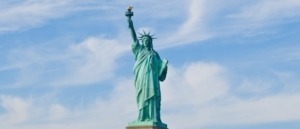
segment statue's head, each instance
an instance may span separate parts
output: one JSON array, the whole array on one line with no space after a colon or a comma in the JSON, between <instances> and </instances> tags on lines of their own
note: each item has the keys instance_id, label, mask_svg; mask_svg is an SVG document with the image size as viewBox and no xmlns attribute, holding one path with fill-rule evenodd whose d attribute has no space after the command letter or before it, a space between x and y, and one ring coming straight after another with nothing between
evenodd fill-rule
<instances>
[{"instance_id":1,"label":"statue's head","mask_svg":"<svg viewBox=\"0 0 300 129\"><path fill-rule=\"evenodd\" d=\"M155 35L150 35L150 32L146 34L144 31L144 34L139 34L142 36L138 38L142 41L143 46L150 48L153 48L153 44L152 43L153 39L156 39L152 37Z\"/></svg>"}]
</instances>

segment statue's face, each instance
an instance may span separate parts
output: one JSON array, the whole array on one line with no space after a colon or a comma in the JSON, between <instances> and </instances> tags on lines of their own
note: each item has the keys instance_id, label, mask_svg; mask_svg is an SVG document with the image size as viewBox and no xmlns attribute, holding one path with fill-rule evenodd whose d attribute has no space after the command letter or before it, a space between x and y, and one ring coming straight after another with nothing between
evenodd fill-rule
<instances>
[{"instance_id":1,"label":"statue's face","mask_svg":"<svg viewBox=\"0 0 300 129\"><path fill-rule=\"evenodd\" d=\"M146 36L142 38L142 41L144 46L152 48L152 38L147 36Z\"/></svg>"}]
</instances>

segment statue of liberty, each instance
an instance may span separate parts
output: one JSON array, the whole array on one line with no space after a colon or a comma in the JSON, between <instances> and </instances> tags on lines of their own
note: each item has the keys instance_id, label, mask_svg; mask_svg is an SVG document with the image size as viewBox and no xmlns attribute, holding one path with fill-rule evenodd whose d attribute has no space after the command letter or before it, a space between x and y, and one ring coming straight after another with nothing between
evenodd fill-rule
<instances>
[{"instance_id":1,"label":"statue of liberty","mask_svg":"<svg viewBox=\"0 0 300 129\"><path fill-rule=\"evenodd\" d=\"M136 95L136 100L139 112L137 120L133 122L129 123L129 126L157 126L164 129L167 128L167 125L162 123L160 116L161 97L160 86L160 81L164 81L166 77L167 71L167 66L168 62L166 59L162 60L158 54L153 48L152 42L154 38L150 33L145 33L141 34L140 33L141 37L137 38L136 34L131 17L133 16L133 12L131 12L132 7L129 6L128 11L126 14L133 41L131 48L135 58L134 71L134 83ZM142 44L139 44L141 40Z\"/></svg>"}]
</instances>

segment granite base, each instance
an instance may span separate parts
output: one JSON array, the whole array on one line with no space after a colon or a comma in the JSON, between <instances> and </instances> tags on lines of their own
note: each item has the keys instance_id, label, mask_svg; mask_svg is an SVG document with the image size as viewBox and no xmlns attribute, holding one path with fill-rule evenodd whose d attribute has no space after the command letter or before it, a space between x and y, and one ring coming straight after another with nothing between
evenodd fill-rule
<instances>
[{"instance_id":1,"label":"granite base","mask_svg":"<svg viewBox=\"0 0 300 129\"><path fill-rule=\"evenodd\" d=\"M126 128L127 129L168 129L166 124L159 122L130 122Z\"/></svg>"},{"instance_id":2,"label":"granite base","mask_svg":"<svg viewBox=\"0 0 300 129\"><path fill-rule=\"evenodd\" d=\"M127 126L126 129L168 129L168 128L156 126Z\"/></svg>"}]
</instances>

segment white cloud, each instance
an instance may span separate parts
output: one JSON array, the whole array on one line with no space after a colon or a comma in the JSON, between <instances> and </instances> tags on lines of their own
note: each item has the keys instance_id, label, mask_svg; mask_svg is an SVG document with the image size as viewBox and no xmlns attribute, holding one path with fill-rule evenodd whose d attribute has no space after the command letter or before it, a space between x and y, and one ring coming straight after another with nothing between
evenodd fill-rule
<instances>
[{"instance_id":1,"label":"white cloud","mask_svg":"<svg viewBox=\"0 0 300 129\"><path fill-rule=\"evenodd\" d=\"M205 63L197 62L180 69L175 69L171 66L168 74L169 74L166 81L163 85L162 89L166 92L166 97L164 100L167 104L170 109L175 105L179 106L178 101L183 105L188 106L195 105L201 105L213 100L219 97L225 96L229 87L225 74L225 69L218 65L213 63Z\"/></svg>"},{"instance_id":2,"label":"white cloud","mask_svg":"<svg viewBox=\"0 0 300 129\"><path fill-rule=\"evenodd\" d=\"M63 106L59 104L55 104L51 105L49 113L51 115L49 116L50 120L59 120L63 118L68 114L66 113L69 113L67 109Z\"/></svg>"},{"instance_id":3,"label":"white cloud","mask_svg":"<svg viewBox=\"0 0 300 129\"><path fill-rule=\"evenodd\" d=\"M282 91L284 91L292 93L296 93L300 91L300 86L299 88L300 83L299 79L300 75L295 71L276 71L272 72L274 73L282 87Z\"/></svg>"},{"instance_id":4,"label":"white cloud","mask_svg":"<svg viewBox=\"0 0 300 129\"><path fill-rule=\"evenodd\" d=\"M162 92L162 120L168 124L169 128L179 129L184 128L198 129L216 125L221 126L243 124L254 124L270 122L279 122L300 120L300 113L297 112L300 107L300 93L287 94L283 92L266 96L245 99L232 94L230 88L230 81L229 74L226 68L216 63L194 62L179 68L170 65L167 80L161 84ZM59 129L70 128L78 129L89 128L93 129L100 128L125 128L128 122L133 121L137 114L137 110L135 102L135 94L132 79L120 78L116 77L115 85L112 91L107 95L100 95L93 101L85 105L76 105L72 107L66 107L62 104L50 101L47 103L42 103L38 98L22 99L19 97L11 97L3 96L1 104L4 108L6 112L0 115L0 126L9 129L26 129L39 128L50 129L55 128ZM20 124L14 124L16 119L6 119L8 116L23 116L21 121L16 121Z\"/></svg>"},{"instance_id":5,"label":"white cloud","mask_svg":"<svg viewBox=\"0 0 300 129\"><path fill-rule=\"evenodd\" d=\"M234 0L230 0L224 3L223 1L219 0L212 1L202 0L189 0L187 6L184 11L187 15L186 19L182 24L178 24L179 28L174 32L168 32L164 34L165 39L158 41L164 43L158 47L165 48L181 45L185 45L196 42L198 43L202 41L207 40L213 37L225 37L235 35L242 35L242 37L250 37L263 36L273 35L278 33L276 29L281 24L293 22L297 22L300 15L299 11L300 2L296 0L287 0L283 1L279 0L265 0L253 1L249 2L245 1L242 2ZM173 31L175 29L169 29Z\"/></svg>"},{"instance_id":6,"label":"white cloud","mask_svg":"<svg viewBox=\"0 0 300 129\"><path fill-rule=\"evenodd\" d=\"M206 116L208 119L207 124L217 124L221 125L240 124L254 124L272 122L280 122L289 121L300 120L300 113L297 112L300 106L299 102L300 94L277 94L279 95L269 96L262 98L251 100L237 100L230 104L216 106L209 109L204 109L204 111L211 111L210 116Z\"/></svg>"},{"instance_id":7,"label":"white cloud","mask_svg":"<svg viewBox=\"0 0 300 129\"><path fill-rule=\"evenodd\" d=\"M299 21L300 11L299 6L300 8L300 2L296 0L258 0L260 1L250 2L251 3L241 5L237 7L236 11L226 15L226 26L220 28L227 29L222 33L218 32L223 35L228 33L226 30L230 30L229 34L241 34L247 38L252 37L273 35L279 33L278 29L282 24L286 24L295 23Z\"/></svg>"},{"instance_id":8,"label":"white cloud","mask_svg":"<svg viewBox=\"0 0 300 129\"><path fill-rule=\"evenodd\" d=\"M273 20L286 20L286 18L291 18L300 15L299 11L300 3L298 0L283 0L285 1L277 0L261 0L263 1L258 1L251 5L247 6L244 7L241 12L232 15L232 17L240 19L243 19L252 22L263 22Z\"/></svg>"},{"instance_id":9,"label":"white cloud","mask_svg":"<svg viewBox=\"0 0 300 129\"><path fill-rule=\"evenodd\" d=\"M2 6L0 10L0 32L15 31L25 30L28 29L42 25L48 21L49 20L62 17L68 14L78 11L86 10L91 9L104 9L108 7L104 6L100 6L102 7L97 6L97 4L92 1L88 1L82 2L75 0L45 0L41 1L39 0L23 0L25 1L11 2L2 2Z\"/></svg>"},{"instance_id":10,"label":"white cloud","mask_svg":"<svg viewBox=\"0 0 300 129\"><path fill-rule=\"evenodd\" d=\"M6 111L0 115L0 121L1 119L0 127L7 129L30 129L34 128L53 129L53 128L60 129L70 128L77 129L83 129L88 128L92 129L103 128L125 128L128 122L135 120L136 116L136 112L137 108L135 106L133 82L127 79L119 79L115 86L113 91L107 96L100 96L90 103L82 106L81 105L77 105L68 108L51 100L46 103L38 98L32 98L31 97L32 101L28 101L17 96L11 97L4 96L0 107L4 107ZM19 114L26 114L26 119L21 119L24 121L16 121L20 115ZM17 119L6 119L6 116L13 116ZM14 112L11 112L17 109L21 108L23 110L18 110L18 114L18 115ZM16 105L15 100L19 100ZM30 109L28 106L25 105L30 105ZM7 106L12 105L14 106Z\"/></svg>"},{"instance_id":11,"label":"white cloud","mask_svg":"<svg viewBox=\"0 0 300 129\"><path fill-rule=\"evenodd\" d=\"M1 96L1 103L0 103L3 108L8 112L6 116L4 116L5 120L11 121L11 124L22 122L27 120L30 115L29 110L31 107L31 101L22 99L17 97L5 96Z\"/></svg>"},{"instance_id":12,"label":"white cloud","mask_svg":"<svg viewBox=\"0 0 300 129\"><path fill-rule=\"evenodd\" d=\"M276 82L271 80L267 78L258 78L257 76L255 77L245 77L240 79L241 81L234 91L240 94L245 94L260 95L264 95L270 92L270 91Z\"/></svg>"},{"instance_id":13,"label":"white cloud","mask_svg":"<svg viewBox=\"0 0 300 129\"><path fill-rule=\"evenodd\" d=\"M71 46L71 49L69 55L71 57L66 60L68 69L68 74L55 84L60 85L76 85L92 83L101 81L109 78L114 75L114 70L117 68L116 61L123 53L129 51L129 46L122 45L116 40L102 39L91 37L81 43L76 45Z\"/></svg>"},{"instance_id":14,"label":"white cloud","mask_svg":"<svg viewBox=\"0 0 300 129\"><path fill-rule=\"evenodd\" d=\"M162 85L162 97L163 95L162 103L163 111L169 111L161 117L168 124L170 128L199 128L199 125L202 125L201 119L198 117L210 113L200 114L202 113L201 109L208 106L211 103L213 103L219 99L227 96L229 88L228 81L226 75L226 69L220 65L213 63L195 62L190 64L189 64L182 68L169 67L168 76L166 81ZM188 122L190 124L184 124Z\"/></svg>"},{"instance_id":15,"label":"white cloud","mask_svg":"<svg viewBox=\"0 0 300 129\"><path fill-rule=\"evenodd\" d=\"M187 3L189 3L187 9L187 13L188 17L173 34L168 33L166 36L169 36L164 40L160 42L165 43L161 46L164 47L169 47L186 44L196 42L210 38L212 35L206 30L206 26L207 20L206 22L206 17L210 12L207 11L206 7L207 1L205 0L192 0Z\"/></svg>"},{"instance_id":16,"label":"white cloud","mask_svg":"<svg viewBox=\"0 0 300 129\"><path fill-rule=\"evenodd\" d=\"M11 87L26 86L37 86L47 84L47 86L69 86L90 84L100 82L108 79L114 75L114 72L118 67L116 63L120 56L129 50L129 46L121 44L118 40L93 37L89 37L80 43L70 44L62 47L58 47L51 45L47 44L32 46L27 47L29 48L15 49L9 52L7 55L9 62L0 68L7 71L11 70L15 72L15 79L14 83L10 84L5 84Z\"/></svg>"},{"instance_id":17,"label":"white cloud","mask_svg":"<svg viewBox=\"0 0 300 129\"><path fill-rule=\"evenodd\" d=\"M228 78L229 74L225 68L217 64L211 63L197 62L178 69L171 66L167 80L163 85L163 106L167 112L163 115L163 119L172 128L189 128L196 129L208 126L221 126L243 124L254 124L270 122L278 122L300 120L300 113L293 113L298 111L300 104L298 104L300 100L300 93L288 94L282 92L275 94L256 97L245 98L234 95L230 89L230 78ZM254 84L261 82L250 82Z\"/></svg>"},{"instance_id":18,"label":"white cloud","mask_svg":"<svg viewBox=\"0 0 300 129\"><path fill-rule=\"evenodd\" d=\"M71 1L64 0L60 1L59 0L51 1L48 0L44 1L28 0L17 4L15 3L10 3L5 7L0 10L0 31L13 31L26 28L31 27L44 23L46 19L47 20L53 18L62 16L71 11L69 7L71 3Z\"/></svg>"}]
</instances>

